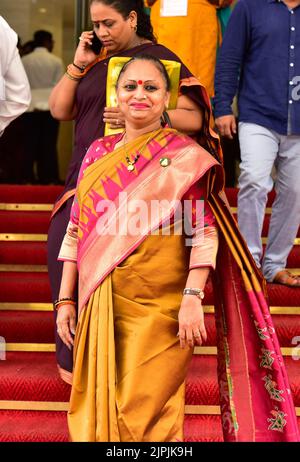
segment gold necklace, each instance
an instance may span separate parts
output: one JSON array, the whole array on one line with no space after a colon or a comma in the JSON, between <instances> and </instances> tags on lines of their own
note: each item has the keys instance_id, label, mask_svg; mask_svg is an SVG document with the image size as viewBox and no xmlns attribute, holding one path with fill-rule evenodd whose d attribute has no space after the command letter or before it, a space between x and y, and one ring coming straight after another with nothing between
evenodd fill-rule
<instances>
[{"instance_id":1,"label":"gold necklace","mask_svg":"<svg viewBox=\"0 0 300 462\"><path fill-rule=\"evenodd\" d=\"M127 164L128 164L127 169L129 172L133 172L135 169L135 165L141 156L142 153L151 138L153 138L158 134L161 129L160 127L159 129L151 132L150 136L149 136L137 155L135 156L133 160L130 160L129 155L128 155L125 147L126 143L125 141L126 139L126 131L124 134L123 143L123 147Z\"/></svg>"}]
</instances>

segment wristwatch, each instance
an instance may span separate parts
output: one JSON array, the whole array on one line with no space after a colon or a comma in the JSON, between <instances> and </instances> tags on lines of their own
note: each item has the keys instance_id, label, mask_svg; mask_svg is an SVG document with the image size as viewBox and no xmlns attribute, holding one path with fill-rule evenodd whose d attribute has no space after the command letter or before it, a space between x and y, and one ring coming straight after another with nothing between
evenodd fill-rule
<instances>
[{"instance_id":1,"label":"wristwatch","mask_svg":"<svg viewBox=\"0 0 300 462\"><path fill-rule=\"evenodd\" d=\"M198 297L199 299L203 300L205 295L203 290L198 288L185 288L183 291L183 295L194 295Z\"/></svg>"}]
</instances>

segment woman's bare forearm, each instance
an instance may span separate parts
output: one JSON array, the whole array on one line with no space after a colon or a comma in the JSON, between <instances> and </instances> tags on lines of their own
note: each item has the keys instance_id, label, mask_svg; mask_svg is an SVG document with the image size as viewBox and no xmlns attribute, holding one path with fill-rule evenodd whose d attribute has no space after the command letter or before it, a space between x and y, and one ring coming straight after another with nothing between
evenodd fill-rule
<instances>
[{"instance_id":1,"label":"woman's bare forearm","mask_svg":"<svg viewBox=\"0 0 300 462\"><path fill-rule=\"evenodd\" d=\"M203 290L204 290L210 271L210 267L202 267L200 268L190 269L189 273L186 284L187 289L188 288L197 288Z\"/></svg>"},{"instance_id":2,"label":"woman's bare forearm","mask_svg":"<svg viewBox=\"0 0 300 462\"><path fill-rule=\"evenodd\" d=\"M77 110L75 102L76 93L79 81L71 80L65 74L58 83L53 89L50 96L49 101L50 112L55 119L61 120L65 121L72 120L76 117Z\"/></svg>"},{"instance_id":3,"label":"woman's bare forearm","mask_svg":"<svg viewBox=\"0 0 300 462\"><path fill-rule=\"evenodd\" d=\"M176 109L172 110L169 110L168 113L171 121L172 127L176 129L181 132L185 133L189 135L193 135L202 129L203 121L203 115L201 111L192 110L186 109Z\"/></svg>"},{"instance_id":4,"label":"woman's bare forearm","mask_svg":"<svg viewBox=\"0 0 300 462\"><path fill-rule=\"evenodd\" d=\"M194 134L201 130L203 125L203 110L193 101L188 97L184 95L179 96L176 109L170 110L167 111L171 121L172 127L178 130L187 134Z\"/></svg>"},{"instance_id":5,"label":"woman's bare forearm","mask_svg":"<svg viewBox=\"0 0 300 462\"><path fill-rule=\"evenodd\" d=\"M59 298L72 298L74 295L77 282L77 278L78 274L77 269L77 263L69 262L64 262L63 268L63 272L59 295Z\"/></svg>"}]
</instances>

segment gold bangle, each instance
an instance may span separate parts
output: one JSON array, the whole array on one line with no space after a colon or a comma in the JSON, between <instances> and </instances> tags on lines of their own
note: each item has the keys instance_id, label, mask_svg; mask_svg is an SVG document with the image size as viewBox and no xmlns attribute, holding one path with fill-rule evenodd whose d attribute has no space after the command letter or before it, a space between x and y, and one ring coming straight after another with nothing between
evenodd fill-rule
<instances>
[{"instance_id":1,"label":"gold bangle","mask_svg":"<svg viewBox=\"0 0 300 462\"><path fill-rule=\"evenodd\" d=\"M67 71L66 70L65 74L70 80L79 82L81 79L82 78L76 77L75 77L72 75Z\"/></svg>"}]
</instances>

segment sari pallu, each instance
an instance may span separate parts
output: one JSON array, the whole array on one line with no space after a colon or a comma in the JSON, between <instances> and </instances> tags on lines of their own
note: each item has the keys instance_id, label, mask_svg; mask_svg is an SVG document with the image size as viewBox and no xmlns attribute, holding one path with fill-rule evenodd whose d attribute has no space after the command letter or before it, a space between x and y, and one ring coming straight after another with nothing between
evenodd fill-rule
<instances>
[{"instance_id":1,"label":"sari pallu","mask_svg":"<svg viewBox=\"0 0 300 462\"><path fill-rule=\"evenodd\" d=\"M209 171L207 198L219 225L220 241L217 266L214 279L214 289L218 343L218 374L224 441L299 441L296 417L285 368L265 297L263 280L252 259L232 217L223 190L223 176L221 167L209 154L187 137L178 136L175 144L167 142L163 151L172 163L165 170L159 165L160 151L126 189L129 201L142 200L149 204L153 197L170 200L181 199L187 190ZM105 351L106 363L103 384L107 392L101 394L103 402L97 402L96 408L100 409L99 420L94 416L96 423L94 434L104 428L106 436L117 441L120 429L116 408L115 373L115 345L108 333L113 331L113 309L106 311L105 306L113 306L111 288L115 270L134 255L137 250L144 247L152 231L175 213L171 208L162 211L159 221L155 220L143 229L140 236L117 236L99 235L95 228L81 242L78 255L80 320L76 338L75 355L81 349L82 362L77 371L75 362L74 381L69 418L69 424L78 412L78 397L84 390L80 377L84 366L86 330L82 338L82 331L90 324L84 320L89 310L97 313L102 307L102 313L111 320L105 324L108 328L101 333L106 345L111 346ZM168 391L176 381L178 394L177 407L182 395L179 391L183 378L176 373L174 383L170 372ZM79 183L79 200L82 209L89 187L87 182L83 191ZM99 305L99 290L111 302ZM124 216L122 212L124 204L120 203L116 211L117 218ZM164 434L176 439L180 433L178 429ZM92 395L88 408L93 412L96 395ZM163 414L158 415L148 424L154 428L153 422L163 420ZM182 361L184 374L190 357L183 357ZM174 422L174 408L170 405L164 411L169 413L173 409L171 422ZM152 369L152 377L155 382L156 369ZM94 362L97 356L94 346ZM100 414L104 408L108 412ZM126 429L134 440L123 420ZM91 382L96 381L93 374ZM140 417L136 413L135 421ZM102 257L95 260L95 255ZM141 410L144 404L140 401ZM97 168L96 162L92 168Z\"/></svg>"}]
</instances>

